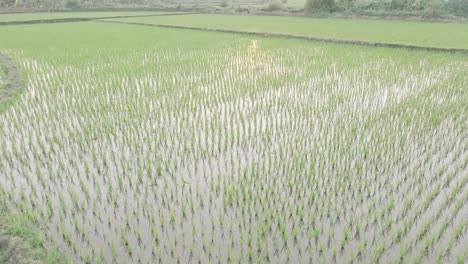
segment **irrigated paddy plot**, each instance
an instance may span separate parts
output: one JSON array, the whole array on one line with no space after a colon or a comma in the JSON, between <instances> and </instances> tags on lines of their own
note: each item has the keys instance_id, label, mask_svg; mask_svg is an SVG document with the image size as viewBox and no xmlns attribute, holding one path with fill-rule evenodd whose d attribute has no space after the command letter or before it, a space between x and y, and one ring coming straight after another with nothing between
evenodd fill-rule
<instances>
[{"instance_id":1,"label":"irrigated paddy plot","mask_svg":"<svg viewBox=\"0 0 468 264\"><path fill-rule=\"evenodd\" d=\"M109 19L109 21L118 21L125 22L180 26L200 28L255 32L262 32L315 37L320 38L397 44L428 47L443 48L468 49L468 24L442 23L434 23L407 21L351 19L314 18L279 16L248 16L213 14L192 14L179 16L141 17L129 18Z\"/></svg>"},{"instance_id":2,"label":"irrigated paddy plot","mask_svg":"<svg viewBox=\"0 0 468 264\"><path fill-rule=\"evenodd\" d=\"M0 50L12 56L23 71L26 87L21 98L0 115L0 196L17 210L33 215L44 230L46 245L57 245L76 262L137 263L243 263L418 262L463 262L467 257L468 165L468 57L464 55L360 47L261 37L87 22L68 24L0 27ZM36 39L34 43L24 41L24 36Z\"/></svg>"}]
</instances>

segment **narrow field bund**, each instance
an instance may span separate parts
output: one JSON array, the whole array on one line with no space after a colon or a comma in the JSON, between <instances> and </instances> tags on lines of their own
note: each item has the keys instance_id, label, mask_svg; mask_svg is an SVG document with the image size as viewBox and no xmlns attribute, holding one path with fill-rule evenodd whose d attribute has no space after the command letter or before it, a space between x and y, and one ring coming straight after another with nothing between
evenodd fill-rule
<instances>
[{"instance_id":1,"label":"narrow field bund","mask_svg":"<svg viewBox=\"0 0 468 264\"><path fill-rule=\"evenodd\" d=\"M168 13L164 14L160 14L138 15L129 15L106 17L79 17L61 18L43 19L39 19L19 21L8 21L0 22L0 26L17 25L38 24L57 23L80 22L92 21L98 19L111 19L128 18L143 17L166 16L180 15L195 14L193 13Z\"/></svg>"},{"instance_id":2,"label":"narrow field bund","mask_svg":"<svg viewBox=\"0 0 468 264\"><path fill-rule=\"evenodd\" d=\"M11 57L5 54L0 53L0 106L0 113L8 106L14 98L16 96L20 93L23 87L23 83L19 69ZM1 78L5 78L3 81Z\"/></svg>"},{"instance_id":3,"label":"narrow field bund","mask_svg":"<svg viewBox=\"0 0 468 264\"><path fill-rule=\"evenodd\" d=\"M442 52L468 54L468 50L466 49L445 48L431 47L412 45L390 43L355 40L347 40L343 39L327 38L312 36L267 32L257 32L226 29L217 29L201 27L196 27L161 24L155 24L135 22L112 21L100 20L93 20L97 22L112 23L145 26L156 27L191 30L214 32L227 33L258 36L278 38L286 38L322 42L328 43L345 44L370 47L375 47L394 48L411 50L435 52Z\"/></svg>"},{"instance_id":4,"label":"narrow field bund","mask_svg":"<svg viewBox=\"0 0 468 264\"><path fill-rule=\"evenodd\" d=\"M10 235L5 231L7 228L6 224L0 221L0 263L10 264L17 263L27 263L31 264L35 263L39 264L42 263L34 259L33 252L23 240L22 238L15 236ZM1 208L0 208L0 215L2 210ZM0 207L3 206L0 203ZM3 215L0 216L3 218Z\"/></svg>"}]
</instances>

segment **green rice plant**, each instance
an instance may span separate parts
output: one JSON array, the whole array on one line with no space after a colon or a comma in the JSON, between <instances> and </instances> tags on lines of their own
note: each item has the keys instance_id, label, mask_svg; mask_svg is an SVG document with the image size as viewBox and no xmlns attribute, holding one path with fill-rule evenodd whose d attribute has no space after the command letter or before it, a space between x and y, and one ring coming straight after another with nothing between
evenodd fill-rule
<instances>
[{"instance_id":1,"label":"green rice plant","mask_svg":"<svg viewBox=\"0 0 468 264\"><path fill-rule=\"evenodd\" d=\"M385 244L383 242L379 244L376 249L375 258L378 262L380 258L381 257L383 252L385 248Z\"/></svg>"},{"instance_id":2,"label":"green rice plant","mask_svg":"<svg viewBox=\"0 0 468 264\"><path fill-rule=\"evenodd\" d=\"M56 243L78 263L89 257L95 262L201 262L378 262L398 255L400 261L436 256L441 262L458 257L466 228L461 219L465 198L466 140L464 102L467 83L464 72L467 62L463 55L382 48L356 47L245 35L90 22L31 26L0 27L0 50L13 56L26 82L23 94L12 107L0 115L0 182L2 197L17 212L30 212L38 226L45 227L44 245ZM25 43L23 35L35 39L35 43Z\"/></svg>"},{"instance_id":3,"label":"green rice plant","mask_svg":"<svg viewBox=\"0 0 468 264\"><path fill-rule=\"evenodd\" d=\"M117 253L114 242L112 240L111 245L111 251L112 259L115 260L117 259Z\"/></svg>"}]
</instances>

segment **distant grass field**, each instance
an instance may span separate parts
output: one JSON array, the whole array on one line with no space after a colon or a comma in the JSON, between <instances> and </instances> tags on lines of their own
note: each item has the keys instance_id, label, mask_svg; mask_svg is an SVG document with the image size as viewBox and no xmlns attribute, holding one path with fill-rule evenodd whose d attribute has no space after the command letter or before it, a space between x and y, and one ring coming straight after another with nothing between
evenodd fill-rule
<instances>
[{"instance_id":1,"label":"distant grass field","mask_svg":"<svg viewBox=\"0 0 468 264\"><path fill-rule=\"evenodd\" d=\"M29 13L7 14L0 14L0 22L21 21L41 20L50 19L73 18L93 18L123 16L129 16L152 15L174 13L176 12L141 12L135 11L133 12L55 12Z\"/></svg>"},{"instance_id":2,"label":"distant grass field","mask_svg":"<svg viewBox=\"0 0 468 264\"><path fill-rule=\"evenodd\" d=\"M468 49L468 24L433 23L400 21L366 20L360 19L335 19L292 17L264 16L249 16L206 14L160 17L149 17L117 19L121 21L184 26L218 29L239 30L253 32L267 32L311 36L349 40L358 40L376 42L422 46L428 47L447 48Z\"/></svg>"}]
</instances>

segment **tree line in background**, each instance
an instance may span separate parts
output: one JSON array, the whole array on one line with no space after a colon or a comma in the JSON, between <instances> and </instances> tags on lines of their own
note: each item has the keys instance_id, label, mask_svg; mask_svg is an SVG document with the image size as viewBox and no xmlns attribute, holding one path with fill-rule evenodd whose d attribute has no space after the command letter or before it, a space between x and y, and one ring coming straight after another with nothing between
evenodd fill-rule
<instances>
[{"instance_id":1,"label":"tree line in background","mask_svg":"<svg viewBox=\"0 0 468 264\"><path fill-rule=\"evenodd\" d=\"M439 16L443 14L451 14L461 16L468 16L468 0L308 0L305 7L308 12L340 12L347 11L359 13L367 11L401 14L422 13L431 16Z\"/></svg>"},{"instance_id":2,"label":"tree line in background","mask_svg":"<svg viewBox=\"0 0 468 264\"><path fill-rule=\"evenodd\" d=\"M421 14L433 17L443 16L448 14L468 17L468 0L306 0L305 11L311 13L323 13L344 12L357 14L386 15L403 15L410 16L415 14L419 15ZM0 7L5 8L27 8L56 10L65 9L74 9L91 7L95 8L104 7L109 8L133 5L140 6L149 6L184 3L198 5L205 0L0 0ZM272 11L280 9L280 5L285 3L289 0L252 0L252 4L277 4L278 8L271 9ZM230 4L247 4L250 2L238 0L219 0L224 7Z\"/></svg>"}]
</instances>

